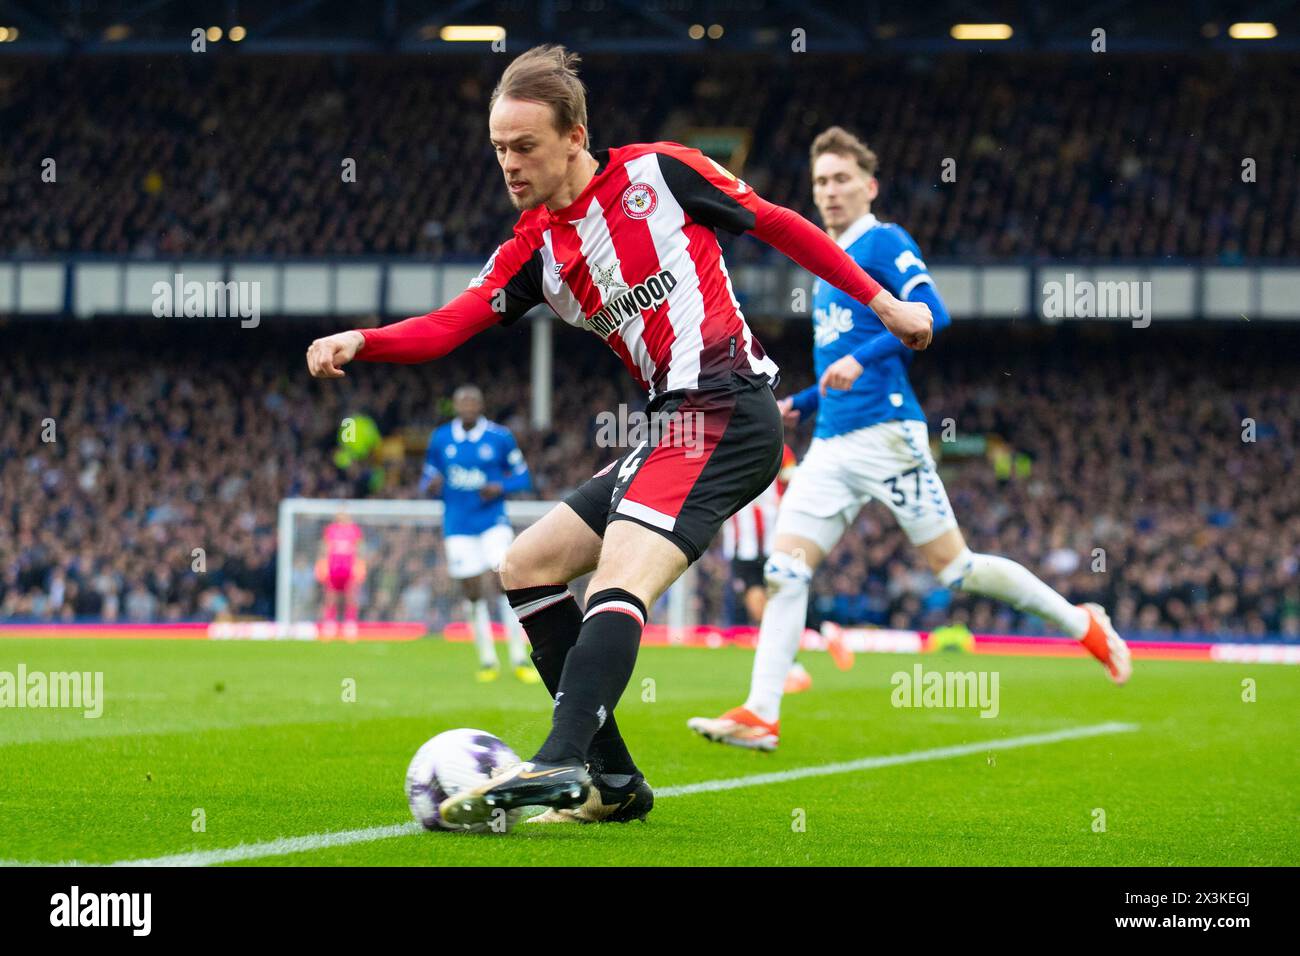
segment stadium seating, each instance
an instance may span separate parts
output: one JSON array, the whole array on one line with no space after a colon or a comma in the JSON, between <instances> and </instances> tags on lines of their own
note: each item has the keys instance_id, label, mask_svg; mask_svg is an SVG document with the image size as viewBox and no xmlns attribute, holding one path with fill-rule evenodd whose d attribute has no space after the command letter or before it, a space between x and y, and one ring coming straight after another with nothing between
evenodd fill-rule
<instances>
[{"instance_id":1,"label":"stadium seating","mask_svg":"<svg viewBox=\"0 0 1300 956\"><path fill-rule=\"evenodd\" d=\"M694 126L735 126L753 130L753 147L741 172L767 198L812 213L807 184L807 145L818 131L834 123L860 131L880 154L881 217L905 223L929 257L1172 258L1234 263L1246 258L1283 256L1300 246L1300 115L1300 77L1284 55L1107 55L1104 72L1088 55L819 57L814 63L717 56L667 60L590 57L587 66L593 146L684 136ZM0 60L0 124L5 129L6 165L0 172L0 253L27 255L74 252L196 256L409 254L481 258L508 234L514 218L486 141L485 103L500 66L492 57L423 59L291 57L219 59ZM57 188L39 178L45 157L57 159ZM941 163L958 157L955 182L940 182ZM732 258L766 255L764 247L746 242ZM356 182L343 183L342 162L356 161ZM1242 182L1246 159L1254 160L1254 181Z\"/></svg>"}]
</instances>

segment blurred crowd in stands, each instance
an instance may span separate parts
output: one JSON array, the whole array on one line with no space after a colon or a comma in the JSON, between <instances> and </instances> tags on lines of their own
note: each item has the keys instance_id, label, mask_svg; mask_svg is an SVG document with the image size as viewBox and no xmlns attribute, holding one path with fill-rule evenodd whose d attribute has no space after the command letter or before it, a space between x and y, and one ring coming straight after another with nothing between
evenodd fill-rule
<instances>
[{"instance_id":1,"label":"blurred crowd in stands","mask_svg":"<svg viewBox=\"0 0 1300 956\"><path fill-rule=\"evenodd\" d=\"M535 476L531 498L557 499L618 453L595 445L597 412L644 401L600 343L563 328L552 428L530 428L527 332L494 329L435 367L357 366L342 382L311 381L300 357L318 328L288 322L253 332L216 323L95 322L8 324L0 404L0 621L171 621L274 614L277 503L285 497L414 497L428 431L451 416L450 392L464 381L482 386L492 418L512 428ZM928 258L1178 259L1223 263L1296 255L1300 240L1300 80L1289 58L1268 55L980 55L590 58L585 63L593 147L689 136L701 128L739 144L735 167L761 194L811 216L806 147L817 132L835 123L862 133L880 155L878 215L905 224ZM1019 559L1073 599L1103 602L1123 631L1156 635L1300 635L1300 482L1294 481L1300 424L1300 336L1288 329L1036 328L956 325L915 365L914 379L936 436L950 419L959 441L937 446L944 478L971 547ZM0 257L88 253L141 257L404 255L483 259L515 221L486 137L486 105L503 57L184 57L3 58L0 62ZM939 588L881 508L868 508L816 577L813 618L923 629L958 620L978 631L1038 632L1042 625L1008 608ZM370 618L445 613L440 549L409 530L372 555ZM713 623L740 622L726 563L716 549L699 562L696 616ZM782 395L810 382L808 327L799 321L758 330L784 369ZM359 455L339 447L340 422L366 416L381 438ZM729 243L733 261L770 255L757 241ZM801 454L811 433L805 426L790 441ZM295 563L309 588L310 559Z\"/></svg>"},{"instance_id":2,"label":"blurred crowd in stands","mask_svg":"<svg viewBox=\"0 0 1300 956\"><path fill-rule=\"evenodd\" d=\"M1246 258L1293 256L1300 243L1300 74L1284 54L1002 55L982 53L936 57L737 56L589 58L585 66L593 147L659 139L688 139L693 128L738 128L750 134L738 170L763 196L811 214L806 150L815 133L835 123L864 135L880 156L880 217L905 224L928 257L1156 257L1234 263ZM487 140L485 105L505 58L492 55L447 57L178 57L7 58L0 62L0 254L103 253L132 256L367 255L484 256L509 234L514 218ZM744 243L732 257L767 255L757 243Z\"/></svg>"},{"instance_id":3,"label":"blurred crowd in stands","mask_svg":"<svg viewBox=\"0 0 1300 956\"><path fill-rule=\"evenodd\" d=\"M614 356L592 337L561 327L553 426L543 431L529 427L528 332L519 328L490 330L444 362L416 367L353 365L343 381L309 379L301 355L320 328L286 323L253 331L209 321L187 325L107 321L8 324L6 368L0 391L0 621L170 621L274 614L277 505L283 497L415 497L424 445L433 426L451 417L450 393L465 381L483 387L490 417L512 428L534 475L534 499L559 498L620 452L596 446L596 414L625 401L634 410L644 402ZM1300 637L1300 461L1300 333L1246 326L1229 338L1219 329L1188 326L1047 328L956 324L914 363L913 377L936 439L951 419L954 443L935 445L950 496L971 547L1019 559L1072 599L1101 601L1123 631L1169 636L1222 635ZM1042 624L1001 605L940 589L882 508L870 506L815 578L814 616L841 622L927 628L957 620L980 632L1041 632ZM373 599L362 619L428 611L445 585L437 543L408 531L371 556ZM783 368L782 395L811 382L809 328L793 322L756 330ZM697 613L702 622L741 623L719 548L698 563ZM384 441L364 460L338 456L340 422L357 414L372 416ZM801 456L811 434L805 425L788 438Z\"/></svg>"}]
</instances>

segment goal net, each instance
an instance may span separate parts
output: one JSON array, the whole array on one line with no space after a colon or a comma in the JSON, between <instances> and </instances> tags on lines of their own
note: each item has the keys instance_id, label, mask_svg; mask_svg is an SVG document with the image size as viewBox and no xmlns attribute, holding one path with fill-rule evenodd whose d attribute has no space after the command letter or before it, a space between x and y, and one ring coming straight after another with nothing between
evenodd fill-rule
<instances>
[{"instance_id":1,"label":"goal net","mask_svg":"<svg viewBox=\"0 0 1300 956\"><path fill-rule=\"evenodd\" d=\"M343 514L360 528L360 557L365 565L365 577L356 594L361 625L390 624L420 625L434 635L464 622L464 604L459 583L449 576L443 540L443 502L425 500L327 499L284 498L279 506L276 593L276 630L281 636L314 637L325 594L319 563L325 529ZM689 569L651 611L652 619L669 626L670 635L697 623L692 591L696 575ZM506 514L517 535L556 505L555 501L507 501ZM585 597L586 576L570 584L580 601ZM495 602L489 602L496 618Z\"/></svg>"}]
</instances>

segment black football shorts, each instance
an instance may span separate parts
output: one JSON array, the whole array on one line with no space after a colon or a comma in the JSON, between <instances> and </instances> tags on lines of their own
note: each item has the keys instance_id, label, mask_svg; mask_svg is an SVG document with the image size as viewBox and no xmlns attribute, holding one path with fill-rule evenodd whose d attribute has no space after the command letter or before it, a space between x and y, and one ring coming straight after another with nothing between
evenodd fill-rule
<instances>
[{"instance_id":1,"label":"black football shorts","mask_svg":"<svg viewBox=\"0 0 1300 956\"><path fill-rule=\"evenodd\" d=\"M767 488L780 470L783 456L783 424L771 385L735 375L727 386L664 393L646 408L651 421L648 438L594 475L563 500L602 538L609 520L632 520L673 541L692 563L703 554L724 522Z\"/></svg>"},{"instance_id":2,"label":"black football shorts","mask_svg":"<svg viewBox=\"0 0 1300 956\"><path fill-rule=\"evenodd\" d=\"M766 588L764 572L765 558L749 559L734 558L731 564L731 575L733 580L741 583L743 592L756 587Z\"/></svg>"}]
</instances>

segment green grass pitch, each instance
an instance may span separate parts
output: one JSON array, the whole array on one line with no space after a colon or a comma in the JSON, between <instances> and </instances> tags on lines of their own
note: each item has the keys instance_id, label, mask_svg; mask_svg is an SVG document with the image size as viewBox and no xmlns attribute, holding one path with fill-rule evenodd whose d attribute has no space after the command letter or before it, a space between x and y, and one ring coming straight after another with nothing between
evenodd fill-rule
<instances>
[{"instance_id":1,"label":"green grass pitch","mask_svg":"<svg viewBox=\"0 0 1300 956\"><path fill-rule=\"evenodd\" d=\"M742 700L753 655L742 649L645 648L617 716L631 748L652 784L661 789L967 744L975 748L958 756L662 798L646 823L602 827L521 825L506 836L419 832L285 854L253 853L246 863L262 865L1293 865L1300 862L1300 667L1138 660L1131 685L1115 689L1091 660L942 655L860 655L850 672L838 672L824 654L803 655L815 682L812 691L785 700L782 748L770 755L708 744L685 729L687 717L714 714ZM0 671L103 671L105 706L98 720L67 710L0 709L0 861L110 863L410 823L402 787L406 764L422 742L441 730L470 725L495 733L526 757L545 735L550 706L542 687L518 685L505 671L498 684L476 685L471 648L439 641L346 644L119 640L0 640ZM989 720L975 710L891 707L891 675L920 661L927 669L988 670L999 674L1000 713ZM1009 748L998 741L1114 722L1137 726L1131 731ZM1245 679L1253 680L1255 701L1243 700Z\"/></svg>"}]
</instances>

